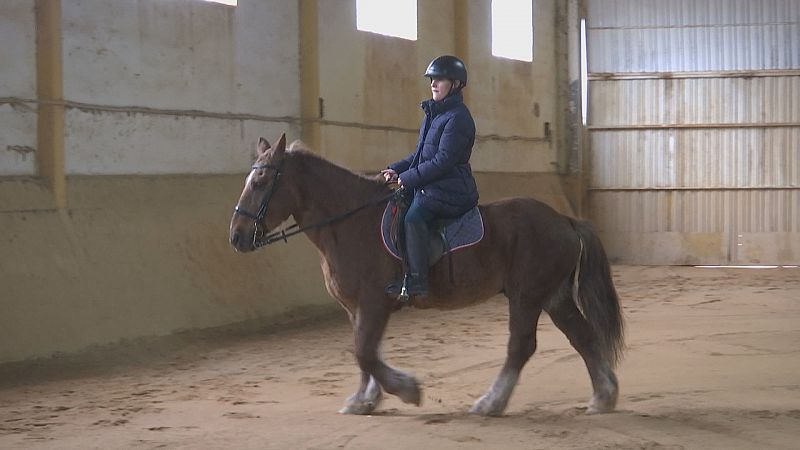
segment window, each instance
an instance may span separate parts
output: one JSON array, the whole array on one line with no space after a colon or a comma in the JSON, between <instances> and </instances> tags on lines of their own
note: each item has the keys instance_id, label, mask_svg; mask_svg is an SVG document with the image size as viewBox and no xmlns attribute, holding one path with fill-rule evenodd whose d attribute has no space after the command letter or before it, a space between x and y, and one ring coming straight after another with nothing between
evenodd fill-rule
<instances>
[{"instance_id":1,"label":"window","mask_svg":"<svg viewBox=\"0 0 800 450\"><path fill-rule=\"evenodd\" d=\"M370 32L412 40L417 40L417 0L394 0L390 1L380 0L356 0L356 21L358 30Z\"/></svg>"},{"instance_id":2,"label":"window","mask_svg":"<svg viewBox=\"0 0 800 450\"><path fill-rule=\"evenodd\" d=\"M587 46L586 23L586 19L581 19L580 26L580 70L581 92L582 125L586 125L588 120L588 71Z\"/></svg>"},{"instance_id":3,"label":"window","mask_svg":"<svg viewBox=\"0 0 800 450\"><path fill-rule=\"evenodd\" d=\"M491 8L492 22L492 54L495 56L530 62L533 60L533 0L492 0Z\"/></svg>"}]
</instances>

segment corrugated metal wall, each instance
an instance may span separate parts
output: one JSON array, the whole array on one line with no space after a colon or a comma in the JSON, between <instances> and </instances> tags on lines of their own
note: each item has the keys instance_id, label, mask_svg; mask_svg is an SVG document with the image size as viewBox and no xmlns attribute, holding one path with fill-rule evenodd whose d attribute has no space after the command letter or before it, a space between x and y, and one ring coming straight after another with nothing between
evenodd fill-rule
<instances>
[{"instance_id":1,"label":"corrugated metal wall","mask_svg":"<svg viewBox=\"0 0 800 450\"><path fill-rule=\"evenodd\" d=\"M800 260L800 0L587 0L590 156L590 194L591 218L601 233L613 261L644 264L798 264Z\"/></svg>"}]
</instances>

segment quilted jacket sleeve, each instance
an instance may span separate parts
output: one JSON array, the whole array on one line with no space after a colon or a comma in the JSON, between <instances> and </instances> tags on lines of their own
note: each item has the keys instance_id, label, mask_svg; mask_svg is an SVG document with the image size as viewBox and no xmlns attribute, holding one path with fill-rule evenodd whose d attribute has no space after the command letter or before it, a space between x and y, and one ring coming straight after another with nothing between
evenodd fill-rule
<instances>
[{"instance_id":1,"label":"quilted jacket sleeve","mask_svg":"<svg viewBox=\"0 0 800 450\"><path fill-rule=\"evenodd\" d=\"M388 168L393 170L399 174L405 172L409 168L414 157L417 152L412 152L412 153L402 160L401 160L389 165Z\"/></svg>"},{"instance_id":2,"label":"quilted jacket sleeve","mask_svg":"<svg viewBox=\"0 0 800 450\"><path fill-rule=\"evenodd\" d=\"M440 178L457 165L468 162L471 149L471 142L475 132L473 123L468 116L459 114L450 119L445 126L438 148L433 158L422 162L416 167L401 173L400 177L403 185L412 189L424 186Z\"/></svg>"}]
</instances>

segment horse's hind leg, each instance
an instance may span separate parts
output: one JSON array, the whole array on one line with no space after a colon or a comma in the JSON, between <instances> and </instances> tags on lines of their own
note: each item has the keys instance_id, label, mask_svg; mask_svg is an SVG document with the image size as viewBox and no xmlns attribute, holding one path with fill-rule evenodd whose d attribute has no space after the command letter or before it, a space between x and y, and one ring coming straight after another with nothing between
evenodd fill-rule
<instances>
[{"instance_id":1,"label":"horse's hind leg","mask_svg":"<svg viewBox=\"0 0 800 450\"><path fill-rule=\"evenodd\" d=\"M561 293L546 309L553 322L567 337L572 345L582 357L586 365L591 379L593 390L592 399L587 410L587 414L607 412L611 411L615 408L618 396L618 382L609 362L604 359L598 348L598 342L589 324L576 307L570 295Z\"/></svg>"},{"instance_id":2,"label":"horse's hind leg","mask_svg":"<svg viewBox=\"0 0 800 450\"><path fill-rule=\"evenodd\" d=\"M492 416L499 416L504 412L523 367L536 350L536 329L541 310L540 304L518 294L509 299L509 337L506 361L500 373L488 391L476 401L470 410L471 413Z\"/></svg>"}]
</instances>

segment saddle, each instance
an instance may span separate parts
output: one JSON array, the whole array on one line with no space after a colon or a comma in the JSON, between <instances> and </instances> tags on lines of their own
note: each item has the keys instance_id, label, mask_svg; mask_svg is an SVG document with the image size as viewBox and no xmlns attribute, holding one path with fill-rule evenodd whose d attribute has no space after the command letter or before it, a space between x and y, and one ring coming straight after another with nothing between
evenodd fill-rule
<instances>
[{"instance_id":1,"label":"saddle","mask_svg":"<svg viewBox=\"0 0 800 450\"><path fill-rule=\"evenodd\" d=\"M478 207L476 206L461 216L455 218L436 220L430 228L431 239L429 251L429 266L432 266L444 256L476 244L484 237L484 226L482 216ZM381 235L384 246L388 253L397 259L403 261L404 246L400 242L402 224L398 219L404 215L404 209L408 207L401 201L393 201L389 202L383 214L381 224Z\"/></svg>"}]
</instances>

